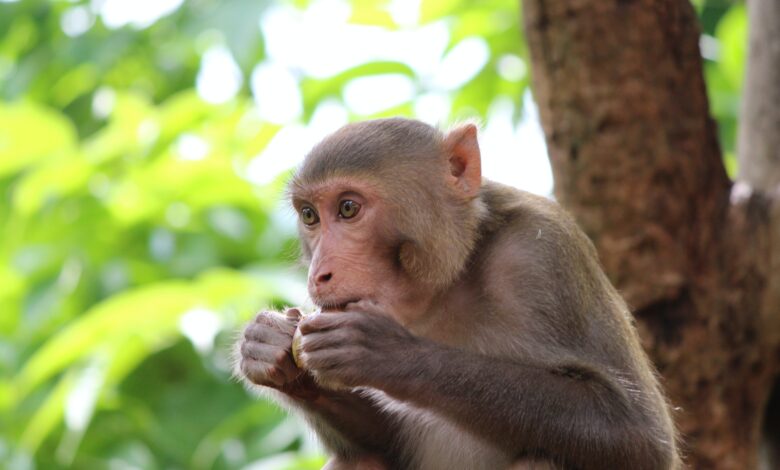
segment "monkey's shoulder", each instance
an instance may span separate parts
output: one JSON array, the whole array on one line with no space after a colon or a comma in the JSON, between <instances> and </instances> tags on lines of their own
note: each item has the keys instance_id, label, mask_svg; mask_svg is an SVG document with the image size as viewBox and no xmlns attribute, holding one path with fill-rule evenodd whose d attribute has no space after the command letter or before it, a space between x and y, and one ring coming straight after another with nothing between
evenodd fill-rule
<instances>
[{"instance_id":1,"label":"monkey's shoulder","mask_svg":"<svg viewBox=\"0 0 780 470\"><path fill-rule=\"evenodd\" d=\"M572 345L586 349L591 346L580 344L581 338L589 338L592 331L614 331L616 315L622 318L626 315L626 307L602 271L595 248L570 215L554 201L517 189L493 183L483 185L483 199L493 219L493 228L482 241L475 266L482 300L495 312L512 313L503 317L505 327L510 328L532 348L548 351L550 345L559 345L562 352ZM628 325L620 321L620 329Z\"/></svg>"},{"instance_id":2,"label":"monkey's shoulder","mask_svg":"<svg viewBox=\"0 0 780 470\"><path fill-rule=\"evenodd\" d=\"M565 246L582 245L588 252L591 248L588 238L564 208L551 199L498 183L486 180L482 187L481 198L487 208L487 215L484 225L486 237L522 245L548 246L560 249L561 242Z\"/></svg>"},{"instance_id":3,"label":"monkey's shoulder","mask_svg":"<svg viewBox=\"0 0 780 470\"><path fill-rule=\"evenodd\" d=\"M559 306L558 311L566 311L574 307L574 303L589 303L588 308L599 309L605 308L604 299L612 298L612 289L602 271L595 248L589 239L565 210L552 200L517 189L489 182L483 185L483 200L487 207L490 219L475 258L484 291L496 293L497 298L512 301L513 295L507 293L521 292L526 302ZM589 287L589 293L583 293L581 287L585 282Z\"/></svg>"}]
</instances>

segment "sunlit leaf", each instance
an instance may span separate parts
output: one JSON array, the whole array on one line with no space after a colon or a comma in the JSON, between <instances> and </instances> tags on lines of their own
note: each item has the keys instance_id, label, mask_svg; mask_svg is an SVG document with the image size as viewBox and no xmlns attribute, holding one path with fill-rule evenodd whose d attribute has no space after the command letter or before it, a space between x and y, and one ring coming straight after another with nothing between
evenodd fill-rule
<instances>
[{"instance_id":1,"label":"sunlit leaf","mask_svg":"<svg viewBox=\"0 0 780 470\"><path fill-rule=\"evenodd\" d=\"M131 225L153 216L162 210L161 200L155 197L155 194L145 191L144 184L144 180L139 176L134 176L116 185L113 189L107 207L117 221L124 225Z\"/></svg>"},{"instance_id":2,"label":"sunlit leaf","mask_svg":"<svg viewBox=\"0 0 780 470\"><path fill-rule=\"evenodd\" d=\"M368 76L377 75L399 74L414 78L415 74L414 70L407 64L399 62L384 61L362 64L329 78L320 80L306 79L302 81L301 86L304 101L305 119L309 119L317 104L328 98L340 98L341 92L345 85L354 79Z\"/></svg>"},{"instance_id":3,"label":"sunlit leaf","mask_svg":"<svg viewBox=\"0 0 780 470\"><path fill-rule=\"evenodd\" d=\"M738 170L738 161L735 154L733 152L725 153L723 159L728 175L733 178L736 178Z\"/></svg>"},{"instance_id":4,"label":"sunlit leaf","mask_svg":"<svg viewBox=\"0 0 780 470\"><path fill-rule=\"evenodd\" d=\"M40 165L33 171L27 174L19 183L14 194L14 206L21 214L28 216L37 211L49 200L66 196L72 193L83 189L87 182L92 170L91 166L82 157L74 155L69 157L58 159L46 165Z\"/></svg>"},{"instance_id":5,"label":"sunlit leaf","mask_svg":"<svg viewBox=\"0 0 780 470\"><path fill-rule=\"evenodd\" d=\"M14 18L11 28L4 34L4 39L0 45L0 55L15 59L25 52L32 48L39 37L38 29L33 18L26 15Z\"/></svg>"},{"instance_id":6,"label":"sunlit leaf","mask_svg":"<svg viewBox=\"0 0 780 470\"><path fill-rule=\"evenodd\" d=\"M224 270L219 270L206 273L194 283L179 281L166 281L121 293L93 307L57 335L46 342L30 359L16 378L16 382L22 396L45 380L80 358L95 351L111 357L118 348L131 338L139 339L152 346L167 340L177 331L179 317L191 308L201 305L219 307L227 301L236 301L242 297L251 296L257 300L263 295L270 295L274 292L240 274Z\"/></svg>"},{"instance_id":7,"label":"sunlit leaf","mask_svg":"<svg viewBox=\"0 0 780 470\"><path fill-rule=\"evenodd\" d=\"M510 30L514 40L512 45L514 49L519 46L520 38L516 28L518 24L517 11L520 5L516 2L512 2L508 4L512 9L503 10L486 7L471 10L458 15L451 32L450 44L453 45L468 37L473 36L483 37L490 42L490 37L503 32Z\"/></svg>"},{"instance_id":8,"label":"sunlit leaf","mask_svg":"<svg viewBox=\"0 0 780 470\"><path fill-rule=\"evenodd\" d=\"M324 456L297 456L289 465L279 468L285 470L315 470L323 468L325 466L326 460Z\"/></svg>"},{"instance_id":9,"label":"sunlit leaf","mask_svg":"<svg viewBox=\"0 0 780 470\"><path fill-rule=\"evenodd\" d=\"M120 382L153 351L154 347L142 338L136 335L131 335L122 338L121 342L115 343L115 347L106 371L106 382L110 384L115 384Z\"/></svg>"},{"instance_id":10,"label":"sunlit leaf","mask_svg":"<svg viewBox=\"0 0 780 470\"><path fill-rule=\"evenodd\" d=\"M59 380L56 386L47 396L44 402L36 411L27 424L20 439L20 445L29 452L34 453L48 434L60 423L64 412L65 401L75 382L76 376L75 371L67 374Z\"/></svg>"},{"instance_id":11,"label":"sunlit leaf","mask_svg":"<svg viewBox=\"0 0 780 470\"><path fill-rule=\"evenodd\" d=\"M98 85L98 71L94 64L82 64L62 76L54 85L51 92L53 99L58 106L66 106L79 96L87 93Z\"/></svg>"},{"instance_id":12,"label":"sunlit leaf","mask_svg":"<svg viewBox=\"0 0 780 470\"><path fill-rule=\"evenodd\" d=\"M720 22L717 28L716 35L720 42L721 48L719 62L724 74L735 89L737 90L741 89L744 75L746 51L748 24L746 8L744 4L737 4L729 10Z\"/></svg>"},{"instance_id":13,"label":"sunlit leaf","mask_svg":"<svg viewBox=\"0 0 780 470\"><path fill-rule=\"evenodd\" d=\"M159 340L170 334L174 329L179 315L200 302L199 297L187 283L179 281L168 281L120 294L98 305L86 312L67 328L48 341L30 358L21 371L16 380L20 392L23 397L28 391L80 358L95 351L105 350L109 353L114 346L122 343L128 336L136 336L147 341Z\"/></svg>"},{"instance_id":14,"label":"sunlit leaf","mask_svg":"<svg viewBox=\"0 0 780 470\"><path fill-rule=\"evenodd\" d=\"M243 146L244 153L249 156L253 157L258 155L263 151L273 138L282 128L282 126L268 123L263 123L257 127L248 125L239 127L238 132L251 133L251 135L244 135L245 139Z\"/></svg>"},{"instance_id":15,"label":"sunlit leaf","mask_svg":"<svg viewBox=\"0 0 780 470\"><path fill-rule=\"evenodd\" d=\"M467 0L422 0L420 3L420 23L426 23L440 19L445 16L453 14L459 10L466 1Z\"/></svg>"},{"instance_id":16,"label":"sunlit leaf","mask_svg":"<svg viewBox=\"0 0 780 470\"><path fill-rule=\"evenodd\" d=\"M356 24L379 26L389 28L394 28L397 26L395 22L387 9L389 2L388 0L364 0L366 1L354 2L352 6L352 12L349 21Z\"/></svg>"},{"instance_id":17,"label":"sunlit leaf","mask_svg":"<svg viewBox=\"0 0 780 470\"><path fill-rule=\"evenodd\" d=\"M70 122L59 113L36 104L27 102L21 102L16 104L6 105L0 104L0 176L15 172L40 160L61 154L74 151L76 142L75 130Z\"/></svg>"},{"instance_id":18,"label":"sunlit leaf","mask_svg":"<svg viewBox=\"0 0 780 470\"><path fill-rule=\"evenodd\" d=\"M196 126L216 110L214 106L203 101L194 90L187 90L170 97L160 108L159 116L160 134L163 139L169 140L183 132Z\"/></svg>"},{"instance_id":19,"label":"sunlit leaf","mask_svg":"<svg viewBox=\"0 0 780 470\"><path fill-rule=\"evenodd\" d=\"M373 119L388 118L398 116L402 116L413 117L414 115L413 102L405 102L397 105L366 116L359 116L360 119Z\"/></svg>"},{"instance_id":20,"label":"sunlit leaf","mask_svg":"<svg viewBox=\"0 0 780 470\"><path fill-rule=\"evenodd\" d=\"M26 284L22 276L7 266L0 265L0 305L2 305L2 315L0 315L0 332L3 336L10 333L19 322L21 313L20 308L20 302L25 290Z\"/></svg>"},{"instance_id":21,"label":"sunlit leaf","mask_svg":"<svg viewBox=\"0 0 780 470\"><path fill-rule=\"evenodd\" d=\"M243 434L252 429L271 429L283 419L284 415L279 408L267 402L259 401L240 409L228 416L205 436L194 451L192 455L191 465L193 469L208 469L212 467L223 447L225 441L239 435Z\"/></svg>"},{"instance_id":22,"label":"sunlit leaf","mask_svg":"<svg viewBox=\"0 0 780 470\"><path fill-rule=\"evenodd\" d=\"M117 93L109 125L84 143L84 154L92 164L106 163L117 158L130 156L138 152L146 146L151 145L159 136L159 124L156 114L148 101L137 94L131 93Z\"/></svg>"}]
</instances>

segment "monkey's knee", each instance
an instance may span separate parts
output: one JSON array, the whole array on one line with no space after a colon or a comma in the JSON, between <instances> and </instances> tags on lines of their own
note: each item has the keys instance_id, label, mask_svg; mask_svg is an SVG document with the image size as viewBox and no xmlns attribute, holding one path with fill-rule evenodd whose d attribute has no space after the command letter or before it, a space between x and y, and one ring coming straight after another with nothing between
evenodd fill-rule
<instances>
[{"instance_id":1,"label":"monkey's knee","mask_svg":"<svg viewBox=\"0 0 780 470\"><path fill-rule=\"evenodd\" d=\"M332 457L321 470L388 470L388 467L383 460L375 456L366 455L347 460L339 457Z\"/></svg>"}]
</instances>

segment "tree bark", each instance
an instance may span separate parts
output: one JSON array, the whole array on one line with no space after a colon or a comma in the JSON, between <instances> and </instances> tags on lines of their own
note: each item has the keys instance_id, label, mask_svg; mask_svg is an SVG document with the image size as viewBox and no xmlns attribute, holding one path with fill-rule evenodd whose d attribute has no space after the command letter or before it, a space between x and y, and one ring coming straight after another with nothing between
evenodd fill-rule
<instances>
[{"instance_id":1,"label":"tree bark","mask_svg":"<svg viewBox=\"0 0 780 470\"><path fill-rule=\"evenodd\" d=\"M770 190L780 183L780 34L777 30L780 26L780 3L776 0L749 0L749 50L742 103L738 144L740 167L740 179L761 190Z\"/></svg>"},{"instance_id":2,"label":"tree bark","mask_svg":"<svg viewBox=\"0 0 780 470\"><path fill-rule=\"evenodd\" d=\"M780 324L777 320L780 290L780 214L773 194L753 190L742 184L733 187L723 167L715 126L709 115L698 46L699 32L695 14L688 0L523 0L524 22L532 60L533 82L556 182L556 198L574 214L596 245L608 274L634 310L643 343L662 375L664 385L674 406L685 459L690 468L756 469L762 422L769 394L778 371Z\"/></svg>"}]
</instances>

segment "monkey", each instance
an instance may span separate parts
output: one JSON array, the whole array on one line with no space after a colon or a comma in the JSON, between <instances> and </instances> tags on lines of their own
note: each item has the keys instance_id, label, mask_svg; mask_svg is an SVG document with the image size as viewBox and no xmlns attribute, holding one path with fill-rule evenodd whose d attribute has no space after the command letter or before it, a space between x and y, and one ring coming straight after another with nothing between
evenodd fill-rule
<instances>
[{"instance_id":1,"label":"monkey","mask_svg":"<svg viewBox=\"0 0 780 470\"><path fill-rule=\"evenodd\" d=\"M257 314L237 344L237 374L251 387L263 389L284 405L301 412L330 454L326 469L617 469L648 470L681 468L677 439L669 406L651 363L641 347L631 312L601 268L594 245L569 215L554 201L482 178L477 126L465 123L445 132L417 120L389 118L347 124L313 147L289 181L289 197L298 217L302 261L308 264L308 292L321 313L303 316L298 308ZM299 368L292 359L291 344L296 328L300 334Z\"/></svg>"}]
</instances>

